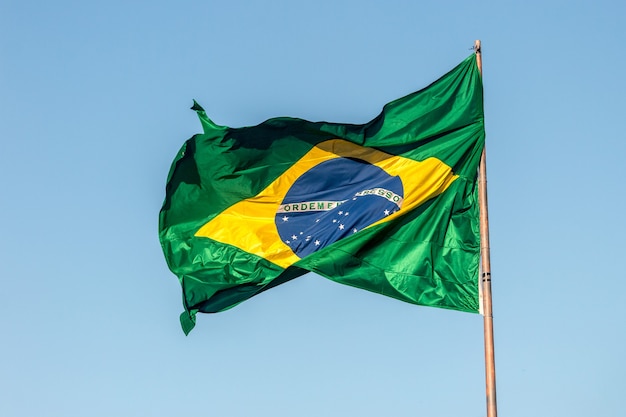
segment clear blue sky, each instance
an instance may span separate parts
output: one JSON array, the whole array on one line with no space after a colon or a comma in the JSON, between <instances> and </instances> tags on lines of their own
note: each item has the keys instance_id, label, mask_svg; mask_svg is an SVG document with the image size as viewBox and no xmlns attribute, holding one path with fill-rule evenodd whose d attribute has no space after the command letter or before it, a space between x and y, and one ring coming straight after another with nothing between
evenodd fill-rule
<instances>
[{"instance_id":1,"label":"clear blue sky","mask_svg":"<svg viewBox=\"0 0 626 417\"><path fill-rule=\"evenodd\" d=\"M190 107L194 97L217 123L236 127L256 124L275 115L358 124L371 120L387 102L427 85L469 55L475 38L483 42L498 398L500 416L622 416L626 369L626 275L624 271L626 189L623 178L626 149L624 128L626 5L623 1L424 2L410 1L90 1L54 1L4 0L0 5L0 228L0 416L78 417L207 415L276 417L309 416L485 416L482 318L476 315L415 306L308 275L267 292L224 313L199 316L198 326L185 338L177 320L182 308L179 282L167 269L157 238L157 220L170 163L183 141L202 129Z\"/></svg>"}]
</instances>

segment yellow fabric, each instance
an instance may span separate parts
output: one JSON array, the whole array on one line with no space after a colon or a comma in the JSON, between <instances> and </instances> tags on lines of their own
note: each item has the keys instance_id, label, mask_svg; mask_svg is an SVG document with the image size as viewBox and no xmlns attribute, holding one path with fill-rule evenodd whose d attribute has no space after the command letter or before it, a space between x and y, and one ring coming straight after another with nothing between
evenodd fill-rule
<instances>
[{"instance_id":1,"label":"yellow fabric","mask_svg":"<svg viewBox=\"0 0 626 417\"><path fill-rule=\"evenodd\" d=\"M454 175L451 168L435 157L420 162L398 156L391 155L371 148L367 148L339 139L333 139L318 144L256 196L239 202L228 208L203 226L196 232L195 236L208 238L237 247L245 251L262 257L284 268L293 264L301 259L280 238L275 223L275 216L285 196L294 182L302 175L310 169L321 163L335 158L348 157L364 160L382 169L392 176L400 176L404 189L404 198L401 209L368 227L389 221L405 213L426 201L444 192L458 176Z\"/></svg>"}]
</instances>

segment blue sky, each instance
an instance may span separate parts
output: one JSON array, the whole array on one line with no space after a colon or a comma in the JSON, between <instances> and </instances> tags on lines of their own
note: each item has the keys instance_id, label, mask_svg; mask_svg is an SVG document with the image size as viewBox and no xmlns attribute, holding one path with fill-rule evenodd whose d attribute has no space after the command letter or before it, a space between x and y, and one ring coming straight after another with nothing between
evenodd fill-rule
<instances>
[{"instance_id":1,"label":"blue sky","mask_svg":"<svg viewBox=\"0 0 626 417\"><path fill-rule=\"evenodd\" d=\"M169 165L183 141L202 129L190 107L195 98L215 122L236 127L256 124L275 115L336 122L364 123L375 117L385 103L429 84L469 55L474 39L482 39L483 47L498 403L501 416L618 416L623 412L626 339L626 277L623 271L626 191L622 177L626 151L624 128L626 3L615 1L436 2L394 1L254 1L106 2L4 0L0 5L0 168L4 193L0 207L0 384L2 416L165 416L195 414L227 416L485 416L482 318L477 315L414 306L309 275L276 288L221 314L203 315L188 338L180 329L181 296L177 278L168 271L158 242L157 221Z\"/></svg>"}]
</instances>

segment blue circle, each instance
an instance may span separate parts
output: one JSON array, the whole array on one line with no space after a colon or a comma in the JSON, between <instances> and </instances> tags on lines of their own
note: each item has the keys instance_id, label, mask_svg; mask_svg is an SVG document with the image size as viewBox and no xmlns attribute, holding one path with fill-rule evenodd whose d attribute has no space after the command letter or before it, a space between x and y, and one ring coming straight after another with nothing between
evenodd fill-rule
<instances>
[{"instance_id":1,"label":"blue circle","mask_svg":"<svg viewBox=\"0 0 626 417\"><path fill-rule=\"evenodd\" d=\"M321 163L304 173L293 183L276 214L275 221L280 238L291 248L296 255L302 258L341 239L351 235L380 220L394 213L401 208L403 197L403 186L400 177L390 175L380 168L362 160L351 158L339 157Z\"/></svg>"}]
</instances>

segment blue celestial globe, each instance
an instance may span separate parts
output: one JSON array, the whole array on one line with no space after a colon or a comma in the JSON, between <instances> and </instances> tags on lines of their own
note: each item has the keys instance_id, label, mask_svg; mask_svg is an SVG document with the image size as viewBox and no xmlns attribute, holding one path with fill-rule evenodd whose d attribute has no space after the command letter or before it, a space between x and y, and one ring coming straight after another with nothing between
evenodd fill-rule
<instances>
[{"instance_id":1,"label":"blue celestial globe","mask_svg":"<svg viewBox=\"0 0 626 417\"><path fill-rule=\"evenodd\" d=\"M370 225L396 212L401 208L403 200L403 184L399 177L390 175L381 168L359 159L339 157L321 163L304 173L292 184L276 214L275 221L279 235L284 243L288 245L296 255L302 258L341 239L356 233Z\"/></svg>"}]
</instances>

